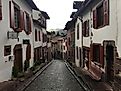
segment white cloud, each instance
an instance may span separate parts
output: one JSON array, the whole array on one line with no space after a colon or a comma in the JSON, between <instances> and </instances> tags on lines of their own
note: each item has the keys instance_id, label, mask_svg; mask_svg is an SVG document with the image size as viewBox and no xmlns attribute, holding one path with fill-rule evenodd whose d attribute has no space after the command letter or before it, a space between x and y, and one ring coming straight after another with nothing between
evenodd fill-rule
<instances>
[{"instance_id":1,"label":"white cloud","mask_svg":"<svg viewBox=\"0 0 121 91\"><path fill-rule=\"evenodd\" d=\"M55 28L53 29L60 28L64 28L65 25L68 20L70 20L70 14L72 13L73 9L73 0L33 0L39 9L47 12L50 17L50 20L48 20L48 29L50 29Z\"/></svg>"}]
</instances>

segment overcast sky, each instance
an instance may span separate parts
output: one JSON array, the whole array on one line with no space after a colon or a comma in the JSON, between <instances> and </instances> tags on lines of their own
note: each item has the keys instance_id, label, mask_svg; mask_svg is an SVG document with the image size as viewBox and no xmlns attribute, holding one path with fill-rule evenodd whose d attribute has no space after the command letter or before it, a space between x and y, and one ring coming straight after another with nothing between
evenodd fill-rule
<instances>
[{"instance_id":1,"label":"overcast sky","mask_svg":"<svg viewBox=\"0 0 121 91\"><path fill-rule=\"evenodd\" d=\"M48 20L48 26L47 24L48 30L51 29L61 28L62 30L64 28L67 21L70 20L70 16L73 11L74 11L73 8L73 0L33 0L39 9L47 12L50 17L50 20Z\"/></svg>"}]
</instances>

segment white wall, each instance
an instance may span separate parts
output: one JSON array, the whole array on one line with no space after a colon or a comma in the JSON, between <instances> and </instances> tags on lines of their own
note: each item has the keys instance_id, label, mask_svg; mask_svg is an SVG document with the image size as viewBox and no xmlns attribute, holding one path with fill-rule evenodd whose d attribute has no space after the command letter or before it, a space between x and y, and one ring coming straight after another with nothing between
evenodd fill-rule
<instances>
[{"instance_id":1,"label":"white wall","mask_svg":"<svg viewBox=\"0 0 121 91\"><path fill-rule=\"evenodd\" d=\"M13 49L16 44L21 44L22 44L23 49L23 54L27 53L26 52L26 50L24 50L26 46L27 45L23 45L22 43L23 43L23 39L30 39L31 47L33 46L32 43L33 45L32 40L32 34L28 35L26 35L26 34L23 30L20 34L19 32L19 41L16 39L7 39L7 32L9 31L13 31L10 27L9 10L9 1L11 0L2 0L2 15L3 19L0 22L0 32L1 30L0 37L0 52L1 50L0 55L0 82L5 81L11 79L12 71L13 61L8 61L8 57L12 55L13 55ZM23 11L27 11L27 13L31 14L31 12L32 12L30 7L28 5L24 0L13 0L14 2L18 4ZM4 57L4 45L11 45L12 49L11 47L11 55L7 56ZM32 47L31 54L32 55L30 60L31 64L30 64L32 67L33 59L33 49ZM23 61L25 60L23 57ZM23 56L24 58L24 55Z\"/></svg>"},{"instance_id":2,"label":"white wall","mask_svg":"<svg viewBox=\"0 0 121 91\"><path fill-rule=\"evenodd\" d=\"M108 8L110 8L109 13L110 11L110 18L109 22L110 20L109 26L107 26L97 29L92 29L93 35L93 43L99 43L103 44L103 41L106 40L113 40L117 42L116 39L116 31L117 33L116 25L117 27L116 20L116 8L115 4L116 6L116 1L114 0L110 0L109 3L110 3L110 7ZM92 15L93 18L93 11L91 15ZM94 6L93 10L95 8Z\"/></svg>"},{"instance_id":3,"label":"white wall","mask_svg":"<svg viewBox=\"0 0 121 91\"><path fill-rule=\"evenodd\" d=\"M75 24L75 47L79 46L78 47L81 47L82 48L82 37L81 36L82 36L82 23L81 20L78 18L76 24ZM77 67L80 67L80 58L79 59L77 59L77 52L76 52L76 48L75 48L75 63ZM77 40L77 25L79 24L79 40ZM78 50L78 51L80 51ZM81 55L79 54L79 55ZM78 48L79 49L79 48ZM80 53L80 52L79 52Z\"/></svg>"}]
</instances>

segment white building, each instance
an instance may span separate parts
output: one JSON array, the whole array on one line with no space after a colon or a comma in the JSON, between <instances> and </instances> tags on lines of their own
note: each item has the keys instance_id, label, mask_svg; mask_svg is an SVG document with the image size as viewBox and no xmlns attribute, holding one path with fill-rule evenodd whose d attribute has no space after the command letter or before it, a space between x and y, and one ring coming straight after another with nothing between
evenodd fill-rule
<instances>
[{"instance_id":1,"label":"white building","mask_svg":"<svg viewBox=\"0 0 121 91\"><path fill-rule=\"evenodd\" d=\"M77 18L75 33L75 45L82 48L82 58L81 63L83 63L83 66L79 65L79 60L76 59L76 64L79 68L79 66L83 67L91 73L89 74L93 77L92 78L97 80L101 79L103 72L105 75L105 80L110 82L111 81L114 79L115 71L119 71L121 70L119 64L117 65L117 61L119 62L121 59L121 35L120 37L121 31L120 32L121 25L120 27L121 21L121 8L120 10L121 1L119 0L84 0L86 1L82 2L81 7L74 15L74 16L72 17ZM77 53L77 49L78 49L77 47L75 53ZM79 33L79 37L78 39L78 35ZM115 64L116 66L114 66Z\"/></svg>"},{"instance_id":2,"label":"white building","mask_svg":"<svg viewBox=\"0 0 121 91\"><path fill-rule=\"evenodd\" d=\"M15 77L18 72L22 72L27 70L27 68L29 68L33 66L33 56L34 58L33 51L33 39L32 32L33 28L32 15L32 9L38 10L38 9L35 5L32 0L0 0L0 32L1 30L0 39L0 51L1 49L0 56L0 82L10 80L12 76L12 71Z\"/></svg>"}]
</instances>

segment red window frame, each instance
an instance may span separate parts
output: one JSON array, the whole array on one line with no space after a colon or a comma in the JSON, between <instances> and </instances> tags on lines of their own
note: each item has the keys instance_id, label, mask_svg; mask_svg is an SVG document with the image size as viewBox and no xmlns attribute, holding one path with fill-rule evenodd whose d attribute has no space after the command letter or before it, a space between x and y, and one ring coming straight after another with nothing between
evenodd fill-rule
<instances>
[{"instance_id":1,"label":"red window frame","mask_svg":"<svg viewBox=\"0 0 121 91\"><path fill-rule=\"evenodd\" d=\"M100 8L100 4L98 7L97 5L97 8L93 10L93 28L96 29L103 27L107 25L109 25L109 16L110 18L109 13L109 0L103 0L103 2L101 3L103 10L102 15L103 13L103 24L102 25L98 25L98 17L97 10L99 6ZM100 17L99 16L99 18L100 18Z\"/></svg>"},{"instance_id":2,"label":"red window frame","mask_svg":"<svg viewBox=\"0 0 121 91\"><path fill-rule=\"evenodd\" d=\"M14 2L13 1L9 1L9 8L10 22L10 28L11 28L16 32L22 32L22 31L24 28L24 14L22 10L20 9L19 5L18 5ZM16 24L17 23L19 24Z\"/></svg>"}]
</instances>

